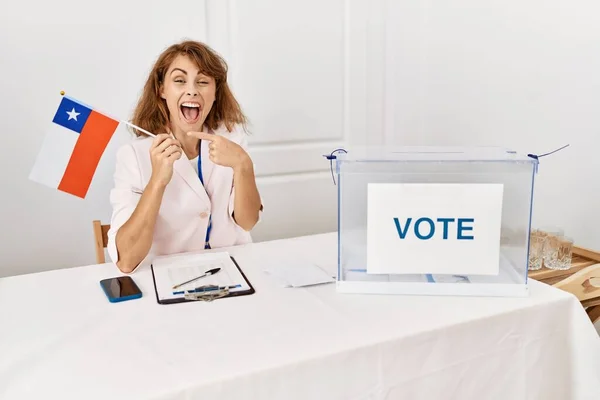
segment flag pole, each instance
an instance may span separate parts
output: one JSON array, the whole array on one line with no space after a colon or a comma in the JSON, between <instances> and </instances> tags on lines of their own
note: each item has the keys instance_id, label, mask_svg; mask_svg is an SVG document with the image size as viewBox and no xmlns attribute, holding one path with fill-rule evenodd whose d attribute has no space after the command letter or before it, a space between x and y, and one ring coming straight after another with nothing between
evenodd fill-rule
<instances>
[{"instance_id":1,"label":"flag pole","mask_svg":"<svg viewBox=\"0 0 600 400\"><path fill-rule=\"evenodd\" d=\"M150 132L139 127L127 121L123 120L119 121L140 131L145 133L151 136L152 137L156 137L156 135L151 133Z\"/></svg>"}]
</instances>

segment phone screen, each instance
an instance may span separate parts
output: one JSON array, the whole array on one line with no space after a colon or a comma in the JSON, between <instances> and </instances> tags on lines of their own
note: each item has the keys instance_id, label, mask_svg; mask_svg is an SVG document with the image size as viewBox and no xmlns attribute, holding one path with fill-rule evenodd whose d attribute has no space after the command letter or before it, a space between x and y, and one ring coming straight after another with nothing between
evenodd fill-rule
<instances>
[{"instance_id":1,"label":"phone screen","mask_svg":"<svg viewBox=\"0 0 600 400\"><path fill-rule=\"evenodd\" d=\"M103 289L110 301L119 301L132 299L141 297L141 292L139 288L130 276L123 276L121 277L111 278L103 280L100 282Z\"/></svg>"}]
</instances>

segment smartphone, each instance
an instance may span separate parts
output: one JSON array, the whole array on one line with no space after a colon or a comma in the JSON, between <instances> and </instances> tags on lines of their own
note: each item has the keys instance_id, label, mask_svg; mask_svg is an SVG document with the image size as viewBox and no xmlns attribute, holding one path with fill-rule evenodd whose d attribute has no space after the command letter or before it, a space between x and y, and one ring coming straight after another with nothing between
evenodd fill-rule
<instances>
[{"instance_id":1,"label":"smartphone","mask_svg":"<svg viewBox=\"0 0 600 400\"><path fill-rule=\"evenodd\" d=\"M142 297L142 292L130 276L122 276L120 277L110 278L100 281L100 284L109 301L113 303L118 302L135 299Z\"/></svg>"}]
</instances>

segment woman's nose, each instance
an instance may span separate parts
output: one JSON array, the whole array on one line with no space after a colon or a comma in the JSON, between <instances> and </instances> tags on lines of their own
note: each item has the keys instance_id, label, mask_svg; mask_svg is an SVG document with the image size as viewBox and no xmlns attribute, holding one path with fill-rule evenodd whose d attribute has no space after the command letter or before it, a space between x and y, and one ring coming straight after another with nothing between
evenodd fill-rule
<instances>
[{"instance_id":1,"label":"woman's nose","mask_svg":"<svg viewBox=\"0 0 600 400\"><path fill-rule=\"evenodd\" d=\"M188 84L187 89L187 94L191 96L196 96L199 94L197 89L195 85L191 84Z\"/></svg>"}]
</instances>

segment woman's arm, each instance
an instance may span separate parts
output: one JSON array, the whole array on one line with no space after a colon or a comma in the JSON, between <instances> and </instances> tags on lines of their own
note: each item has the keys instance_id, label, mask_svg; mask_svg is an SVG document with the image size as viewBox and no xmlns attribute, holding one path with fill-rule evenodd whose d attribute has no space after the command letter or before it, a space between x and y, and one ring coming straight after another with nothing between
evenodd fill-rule
<instances>
[{"instance_id":1,"label":"woman's arm","mask_svg":"<svg viewBox=\"0 0 600 400\"><path fill-rule=\"evenodd\" d=\"M169 135L157 135L150 149L150 154L152 166L152 176L132 214L129 218L117 231L115 241L118 257L116 265L124 273L132 272L146 256L151 248L155 225L165 189L172 176L174 162L181 157L181 149L178 142Z\"/></svg>"},{"instance_id":2,"label":"woman's arm","mask_svg":"<svg viewBox=\"0 0 600 400\"><path fill-rule=\"evenodd\" d=\"M155 184L149 183L143 193L137 206L129 219L121 226L117 232L115 241L118 253L117 267L124 273L132 272L146 256L151 248L154 228L156 220L162 199L165 187Z\"/></svg>"},{"instance_id":3,"label":"woman's arm","mask_svg":"<svg viewBox=\"0 0 600 400\"><path fill-rule=\"evenodd\" d=\"M234 208L233 217L237 224L245 230L250 231L258 221L261 207L261 199L256 184L253 165L251 160L248 156L244 161L240 162L234 169L234 177L233 179L235 191Z\"/></svg>"}]
</instances>

